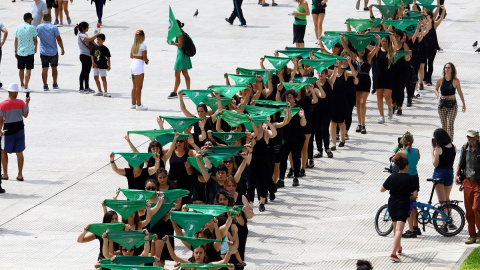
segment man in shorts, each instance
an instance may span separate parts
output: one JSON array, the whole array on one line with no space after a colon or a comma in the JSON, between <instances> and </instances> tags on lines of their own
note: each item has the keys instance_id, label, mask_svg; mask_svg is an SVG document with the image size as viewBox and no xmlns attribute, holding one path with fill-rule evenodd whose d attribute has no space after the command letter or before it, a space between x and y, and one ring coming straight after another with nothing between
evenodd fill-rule
<instances>
[{"instance_id":1,"label":"man in shorts","mask_svg":"<svg viewBox=\"0 0 480 270\"><path fill-rule=\"evenodd\" d=\"M2 136L2 147L1 160L3 169L3 173L0 180L8 180L8 153L16 153L18 164L18 174L16 179L19 181L24 181L22 172L24 160L23 153L25 149L25 139L23 118L28 117L29 111L28 105L30 100L29 96L25 100L25 102L17 98L19 90L18 84L13 84L12 82L7 90L9 95L9 98L0 103L0 127L4 127L0 133Z\"/></svg>"},{"instance_id":2,"label":"man in shorts","mask_svg":"<svg viewBox=\"0 0 480 270\"><path fill-rule=\"evenodd\" d=\"M46 13L43 18L44 22L36 28L40 39L40 56L42 64L42 73L43 87L44 91L48 91L49 89L47 81L48 71L50 65L52 67L53 89L58 89L57 78L58 74L57 69L59 56L58 55L57 42L61 49L61 55L65 54L63 44L58 28L51 23L51 14Z\"/></svg>"},{"instance_id":3,"label":"man in shorts","mask_svg":"<svg viewBox=\"0 0 480 270\"><path fill-rule=\"evenodd\" d=\"M15 33L15 56L17 60L17 66L19 70L19 74L21 85L24 92L32 92L28 87L31 74L31 71L34 67L34 55L37 50L37 37L38 33L35 27L31 25L33 18L31 13L24 13L24 23L18 26L17 27Z\"/></svg>"},{"instance_id":4,"label":"man in shorts","mask_svg":"<svg viewBox=\"0 0 480 270\"><path fill-rule=\"evenodd\" d=\"M36 27L42 23L43 21L43 15L47 13L48 10L47 5L43 0L34 0L31 5L32 10L32 14L33 20L31 24L35 26Z\"/></svg>"}]
</instances>

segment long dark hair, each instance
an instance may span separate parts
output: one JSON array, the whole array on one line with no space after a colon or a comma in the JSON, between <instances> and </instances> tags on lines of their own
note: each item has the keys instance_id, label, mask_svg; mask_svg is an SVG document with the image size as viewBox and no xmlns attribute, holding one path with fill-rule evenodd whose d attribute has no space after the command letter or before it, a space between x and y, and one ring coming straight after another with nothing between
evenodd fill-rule
<instances>
[{"instance_id":1,"label":"long dark hair","mask_svg":"<svg viewBox=\"0 0 480 270\"><path fill-rule=\"evenodd\" d=\"M184 28L184 23L183 23L179 20L177 19L176 21L181 30L182 30L183 26Z\"/></svg>"},{"instance_id":2,"label":"long dark hair","mask_svg":"<svg viewBox=\"0 0 480 270\"><path fill-rule=\"evenodd\" d=\"M76 35L80 32L83 32L85 29L89 28L89 24L87 22L83 21L81 22L75 26L74 30L74 34Z\"/></svg>"},{"instance_id":3,"label":"long dark hair","mask_svg":"<svg viewBox=\"0 0 480 270\"><path fill-rule=\"evenodd\" d=\"M443 129L442 128L438 128L434 131L433 136L438 146L444 146L452 142L451 139L451 138L447 132Z\"/></svg>"},{"instance_id":4,"label":"long dark hair","mask_svg":"<svg viewBox=\"0 0 480 270\"><path fill-rule=\"evenodd\" d=\"M118 216L116 212L112 210L107 211L104 215L103 219L103 223L111 223L113 216L116 215Z\"/></svg>"}]
</instances>

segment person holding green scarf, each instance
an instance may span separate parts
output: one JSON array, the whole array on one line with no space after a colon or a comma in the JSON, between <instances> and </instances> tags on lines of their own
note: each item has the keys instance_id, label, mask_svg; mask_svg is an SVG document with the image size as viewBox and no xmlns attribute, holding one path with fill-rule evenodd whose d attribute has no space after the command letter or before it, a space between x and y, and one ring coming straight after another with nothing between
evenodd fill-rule
<instances>
[{"instance_id":1,"label":"person holding green scarf","mask_svg":"<svg viewBox=\"0 0 480 270\"><path fill-rule=\"evenodd\" d=\"M182 34L176 37L176 42L171 44L177 47L177 56L174 67L175 73L175 82L174 89L167 98L172 99L177 97L177 91L181 81L180 74L183 74L186 84L186 89L190 89L190 77L187 71L193 67L191 61L190 56L188 56L183 52L184 40L183 40L185 36L182 29L185 24L180 21L176 19L176 22L180 28Z\"/></svg>"},{"instance_id":2,"label":"person holding green scarf","mask_svg":"<svg viewBox=\"0 0 480 270\"><path fill-rule=\"evenodd\" d=\"M138 168L134 168L129 164L129 168L118 168L115 162L115 154L111 153L110 156L110 162L112 170L116 173L127 178L128 184L128 189L136 189L143 190L145 181L158 170L160 162L160 158L157 153L154 157L155 161L155 165L147 168L143 168L144 164L143 162Z\"/></svg>"},{"instance_id":3,"label":"person holding green scarf","mask_svg":"<svg viewBox=\"0 0 480 270\"><path fill-rule=\"evenodd\" d=\"M405 88L408 80L410 76L409 73L409 69L411 57L411 51L410 53L399 59L393 64L394 80L392 91L392 106L393 108L392 115L396 109L396 115L399 116L403 114L402 106L403 106L405 95ZM411 50L406 42L406 33L399 29L395 29L394 31L397 47L395 48L397 52L406 51Z\"/></svg>"},{"instance_id":4,"label":"person holding green scarf","mask_svg":"<svg viewBox=\"0 0 480 270\"><path fill-rule=\"evenodd\" d=\"M293 26L293 42L296 46L297 47L304 47L304 39L307 22L306 20L306 16L310 15L310 10L308 4L305 0L295 0L298 4L295 11L292 14L295 18Z\"/></svg>"},{"instance_id":5,"label":"person holding green scarf","mask_svg":"<svg viewBox=\"0 0 480 270\"><path fill-rule=\"evenodd\" d=\"M104 258L110 259L114 259L116 255L115 254L110 252L109 245L108 232L105 232L102 236L103 241L103 245L102 250ZM148 230L144 229L142 230L145 234L144 240L145 242L144 246L143 251L140 255L141 256L150 256L150 243L149 234ZM136 246L135 246L130 250L128 250L124 247L120 246L120 251L122 256L134 256L137 250Z\"/></svg>"},{"instance_id":6,"label":"person holding green scarf","mask_svg":"<svg viewBox=\"0 0 480 270\"><path fill-rule=\"evenodd\" d=\"M444 10L446 9L442 6L436 9L435 13L430 12L432 11L427 11L427 19L431 25L431 27L429 31L426 35L424 39L428 45L426 51L427 55L426 56L426 63L424 67L424 83L428 86L432 86L433 65L437 52L440 48L438 43L437 30L438 27L444 19L445 13L444 11L441 16L437 19L435 19L440 9Z\"/></svg>"}]
</instances>

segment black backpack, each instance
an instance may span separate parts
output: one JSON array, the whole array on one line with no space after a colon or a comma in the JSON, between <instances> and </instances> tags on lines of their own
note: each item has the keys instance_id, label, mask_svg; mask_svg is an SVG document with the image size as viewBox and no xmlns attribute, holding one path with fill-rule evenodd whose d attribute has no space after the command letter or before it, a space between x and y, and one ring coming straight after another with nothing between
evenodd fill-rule
<instances>
[{"instance_id":1,"label":"black backpack","mask_svg":"<svg viewBox=\"0 0 480 270\"><path fill-rule=\"evenodd\" d=\"M192 57L196 54L196 48L192 40L188 34L184 32L183 33L183 44L182 49L185 55Z\"/></svg>"}]
</instances>

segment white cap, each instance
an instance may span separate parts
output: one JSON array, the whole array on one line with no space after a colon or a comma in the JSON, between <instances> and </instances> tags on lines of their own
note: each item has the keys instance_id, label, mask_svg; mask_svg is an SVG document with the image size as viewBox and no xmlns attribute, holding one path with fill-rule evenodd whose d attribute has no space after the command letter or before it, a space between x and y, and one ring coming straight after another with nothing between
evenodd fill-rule
<instances>
[{"instance_id":1,"label":"white cap","mask_svg":"<svg viewBox=\"0 0 480 270\"><path fill-rule=\"evenodd\" d=\"M479 131L477 129L471 128L467 130L467 136L472 137L480 136L479 135Z\"/></svg>"},{"instance_id":2,"label":"white cap","mask_svg":"<svg viewBox=\"0 0 480 270\"><path fill-rule=\"evenodd\" d=\"M11 83L7 89L8 92L19 92L19 87L17 83Z\"/></svg>"}]
</instances>

